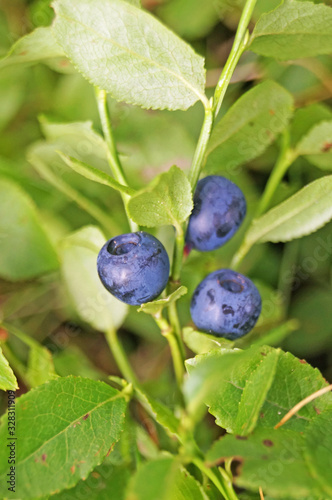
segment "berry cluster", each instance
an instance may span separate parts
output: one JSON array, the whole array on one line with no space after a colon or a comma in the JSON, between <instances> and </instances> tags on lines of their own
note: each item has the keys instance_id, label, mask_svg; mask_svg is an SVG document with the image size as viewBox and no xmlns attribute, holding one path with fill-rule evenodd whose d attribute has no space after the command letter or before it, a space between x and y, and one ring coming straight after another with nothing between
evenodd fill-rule
<instances>
[{"instance_id":1,"label":"berry cluster","mask_svg":"<svg viewBox=\"0 0 332 500\"><path fill-rule=\"evenodd\" d=\"M156 298L165 289L169 276L170 265L167 253L161 242L147 232L140 232L124 234L107 241L99 253L97 261L98 274L105 288L118 299L130 305L140 305ZM246 277L230 269L221 269L210 274L199 284L193 295L190 308L192 319L198 328L214 335L231 339L239 338L249 332L255 324L261 311L261 297L255 285ZM240 188L226 178L219 176L208 176L198 182L194 197L194 208L189 220L186 236L187 248L202 251L209 251L221 247L236 233L246 214L246 201Z\"/></svg>"}]
</instances>

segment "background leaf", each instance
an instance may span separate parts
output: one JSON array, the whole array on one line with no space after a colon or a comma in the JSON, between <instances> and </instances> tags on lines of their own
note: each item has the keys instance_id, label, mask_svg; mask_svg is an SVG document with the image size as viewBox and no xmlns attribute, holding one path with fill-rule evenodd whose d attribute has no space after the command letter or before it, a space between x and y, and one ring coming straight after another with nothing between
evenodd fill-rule
<instances>
[{"instance_id":1,"label":"background leaf","mask_svg":"<svg viewBox=\"0 0 332 500\"><path fill-rule=\"evenodd\" d=\"M204 99L204 72L203 59L194 53L192 49L149 14L125 2L118 0L102 0L97 4L92 0L56 0L53 5L57 15L53 27L56 38L68 56L83 75L95 85L109 92L115 99L149 108L187 109L199 99ZM134 24L135 30L131 29Z\"/></svg>"},{"instance_id":2,"label":"background leaf","mask_svg":"<svg viewBox=\"0 0 332 500\"><path fill-rule=\"evenodd\" d=\"M157 460L151 461L141 466L131 480L127 492L127 500L131 499L140 500L167 500L207 500L207 497L198 483L173 457L165 457Z\"/></svg>"},{"instance_id":3,"label":"background leaf","mask_svg":"<svg viewBox=\"0 0 332 500\"><path fill-rule=\"evenodd\" d=\"M0 60L0 68L16 64L26 64L24 65L33 64L39 62L43 62L48 59L62 57L66 57L61 47L55 39L51 27L40 27L21 38L14 44L6 56Z\"/></svg>"},{"instance_id":4,"label":"background leaf","mask_svg":"<svg viewBox=\"0 0 332 500\"><path fill-rule=\"evenodd\" d=\"M245 241L251 245L255 243L289 241L309 234L317 230L329 221L332 217L332 206L331 202L332 190L332 176L325 176L307 185L295 194L279 205L270 210L264 215L253 221L245 237Z\"/></svg>"},{"instance_id":5,"label":"background leaf","mask_svg":"<svg viewBox=\"0 0 332 500\"><path fill-rule=\"evenodd\" d=\"M17 380L9 364L2 351L1 346L0 347L0 388L1 390L6 391L10 390L14 391L19 388L18 387Z\"/></svg>"},{"instance_id":6,"label":"background leaf","mask_svg":"<svg viewBox=\"0 0 332 500\"><path fill-rule=\"evenodd\" d=\"M189 216L193 208L193 204L190 184L187 177L183 171L174 165L169 171L156 177L147 187L139 192L130 199L128 203L128 212L132 220L138 224L149 227L171 224L177 226L186 220Z\"/></svg>"},{"instance_id":7,"label":"background leaf","mask_svg":"<svg viewBox=\"0 0 332 500\"><path fill-rule=\"evenodd\" d=\"M18 280L28 279L56 270L59 265L56 253L38 219L37 213L32 201L24 191L13 182L3 178L0 184L0 239L1 243L0 264L0 275L4 278L15 281Z\"/></svg>"},{"instance_id":8,"label":"background leaf","mask_svg":"<svg viewBox=\"0 0 332 500\"><path fill-rule=\"evenodd\" d=\"M76 500L81 497L88 498L91 500L109 500L113 498L117 500L125 500L125 491L130 475L130 470L124 466L118 466L105 462L97 467L85 480L81 480L74 488L52 495L52 500Z\"/></svg>"},{"instance_id":9,"label":"background leaf","mask_svg":"<svg viewBox=\"0 0 332 500\"><path fill-rule=\"evenodd\" d=\"M332 480L331 476L332 458L332 434L330 431L332 423L332 410L328 410L315 418L310 425L306 433L306 448L305 459L310 472L327 496L332 496Z\"/></svg>"},{"instance_id":10,"label":"background leaf","mask_svg":"<svg viewBox=\"0 0 332 500\"><path fill-rule=\"evenodd\" d=\"M98 330L105 332L110 329L117 328L121 325L128 311L128 306L111 295L102 285L97 272L97 256L99 251L106 241L106 239L98 228L93 226L87 226L74 233L66 238L61 246L62 273L68 290L76 311L80 318Z\"/></svg>"},{"instance_id":11,"label":"background leaf","mask_svg":"<svg viewBox=\"0 0 332 500\"><path fill-rule=\"evenodd\" d=\"M226 339L220 338L201 332L196 331L190 327L185 327L183 330L183 339L185 343L194 353L198 354L202 354L208 352L217 348L218 347L231 349L235 343Z\"/></svg>"},{"instance_id":12,"label":"background leaf","mask_svg":"<svg viewBox=\"0 0 332 500\"><path fill-rule=\"evenodd\" d=\"M209 408L209 412L216 416L216 423L231 433L241 433L241 429L251 431L256 426L273 428L292 407L307 396L327 385L319 371L304 363L289 353L284 353L267 346L261 347L251 347L246 351L214 350L207 354L197 356L192 360L187 361L189 378L185 385L185 393L191 413L195 417L200 402L204 402ZM332 406L332 394L328 394L303 407L294 417L283 426L298 431L303 431L318 413ZM245 416L247 412L251 414L251 420L247 422ZM255 399L249 396L254 393L256 394ZM262 391L265 397L258 396Z\"/></svg>"},{"instance_id":13,"label":"background leaf","mask_svg":"<svg viewBox=\"0 0 332 500\"><path fill-rule=\"evenodd\" d=\"M332 121L324 121L313 127L301 140L296 147L295 152L298 155L304 155L311 163L324 170L332 170Z\"/></svg>"},{"instance_id":14,"label":"background leaf","mask_svg":"<svg viewBox=\"0 0 332 500\"><path fill-rule=\"evenodd\" d=\"M237 470L234 482L237 486L246 488L257 492L260 486L263 490L265 495L280 498L302 499L307 498L326 498L323 491L307 466L304 455L305 449L305 441L303 436L299 433L282 428L277 430L271 429L256 429L254 433L243 440L234 436L228 435L216 442L207 454L206 459L212 464L221 462L234 455L241 465Z\"/></svg>"},{"instance_id":15,"label":"background leaf","mask_svg":"<svg viewBox=\"0 0 332 500\"><path fill-rule=\"evenodd\" d=\"M16 400L17 436L21 444L16 451L16 474L21 478L17 488L17 494L27 500L50 494L65 488L73 487L81 478L85 478L96 465L100 464L107 453L119 438L123 426L126 403L124 397L116 390L104 383L81 378L69 377L56 379L43 385ZM7 456L7 447L0 447L0 487L1 497L8 496L6 481L8 471ZM7 414L1 419L0 436L2 441L7 439Z\"/></svg>"},{"instance_id":16,"label":"background leaf","mask_svg":"<svg viewBox=\"0 0 332 500\"><path fill-rule=\"evenodd\" d=\"M332 52L332 8L322 5L315 5L310 2L300 2L294 0L283 2L277 9L262 16L257 23L253 32L249 49L259 54L273 57L283 60L315 56L319 54L328 54Z\"/></svg>"},{"instance_id":17,"label":"background leaf","mask_svg":"<svg viewBox=\"0 0 332 500\"><path fill-rule=\"evenodd\" d=\"M215 127L211 136L207 151L207 169L214 172L230 170L259 156L275 139L282 130L286 128L292 114L293 100L288 91L273 81L267 81L258 85L243 95L228 111Z\"/></svg>"}]
</instances>

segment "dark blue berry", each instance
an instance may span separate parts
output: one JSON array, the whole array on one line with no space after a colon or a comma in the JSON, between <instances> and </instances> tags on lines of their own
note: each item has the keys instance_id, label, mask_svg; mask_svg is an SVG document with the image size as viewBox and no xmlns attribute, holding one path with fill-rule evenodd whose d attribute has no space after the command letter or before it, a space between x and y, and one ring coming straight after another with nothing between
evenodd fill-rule
<instances>
[{"instance_id":1,"label":"dark blue berry","mask_svg":"<svg viewBox=\"0 0 332 500\"><path fill-rule=\"evenodd\" d=\"M193 295L191 303L191 317L198 329L212 334L232 340L239 338L246 334L253 328L256 323L261 311L261 297L256 287L251 280L241 274L229 269L222 269L209 274L198 286Z\"/></svg>"},{"instance_id":2,"label":"dark blue berry","mask_svg":"<svg viewBox=\"0 0 332 500\"><path fill-rule=\"evenodd\" d=\"M194 197L194 208L190 217L186 237L186 243L189 248L193 248L200 251L210 251L218 248L226 243L234 234L238 229L244 219L246 212L246 201L240 188L235 184L229 180L223 177L214 175L206 177L198 182Z\"/></svg>"},{"instance_id":3,"label":"dark blue berry","mask_svg":"<svg viewBox=\"0 0 332 500\"><path fill-rule=\"evenodd\" d=\"M106 289L113 295L120 300L131 305L139 305L150 301L156 298L165 288L168 280L170 267L168 255L162 243L153 236L145 232L140 232L124 234L107 241L100 251L97 260L97 267L99 276Z\"/></svg>"}]
</instances>

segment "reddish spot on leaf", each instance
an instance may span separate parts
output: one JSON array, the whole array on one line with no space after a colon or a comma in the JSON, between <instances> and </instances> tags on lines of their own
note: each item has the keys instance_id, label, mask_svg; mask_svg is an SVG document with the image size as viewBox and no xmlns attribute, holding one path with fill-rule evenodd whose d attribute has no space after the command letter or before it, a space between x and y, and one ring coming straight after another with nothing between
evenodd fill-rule
<instances>
[{"instance_id":1,"label":"reddish spot on leaf","mask_svg":"<svg viewBox=\"0 0 332 500\"><path fill-rule=\"evenodd\" d=\"M321 410L318 408L314 406L314 409L315 411L318 415L321 414Z\"/></svg>"},{"instance_id":2,"label":"reddish spot on leaf","mask_svg":"<svg viewBox=\"0 0 332 500\"><path fill-rule=\"evenodd\" d=\"M328 142L324 144L322 148L322 152L326 152L330 151L330 150L332 147L332 142Z\"/></svg>"},{"instance_id":3,"label":"reddish spot on leaf","mask_svg":"<svg viewBox=\"0 0 332 500\"><path fill-rule=\"evenodd\" d=\"M260 418L264 418L264 416L265 416L263 412L261 413L260 414Z\"/></svg>"},{"instance_id":4,"label":"reddish spot on leaf","mask_svg":"<svg viewBox=\"0 0 332 500\"><path fill-rule=\"evenodd\" d=\"M74 464L70 469L72 474L76 473L75 472L75 468L76 468Z\"/></svg>"},{"instance_id":5,"label":"reddish spot on leaf","mask_svg":"<svg viewBox=\"0 0 332 500\"><path fill-rule=\"evenodd\" d=\"M65 59L63 61L62 59L59 63L59 66L64 67L70 66L69 65L69 61Z\"/></svg>"},{"instance_id":6,"label":"reddish spot on leaf","mask_svg":"<svg viewBox=\"0 0 332 500\"><path fill-rule=\"evenodd\" d=\"M108 457L112 451L114 447L115 443L114 442L108 451L106 457Z\"/></svg>"},{"instance_id":7,"label":"reddish spot on leaf","mask_svg":"<svg viewBox=\"0 0 332 500\"><path fill-rule=\"evenodd\" d=\"M100 475L98 472L95 471L91 473L92 476L97 479L101 476Z\"/></svg>"},{"instance_id":8,"label":"reddish spot on leaf","mask_svg":"<svg viewBox=\"0 0 332 500\"><path fill-rule=\"evenodd\" d=\"M303 359L301 359L299 360L301 364L307 364L307 361Z\"/></svg>"},{"instance_id":9,"label":"reddish spot on leaf","mask_svg":"<svg viewBox=\"0 0 332 500\"><path fill-rule=\"evenodd\" d=\"M248 438L246 436L236 435L236 439L241 440L247 440Z\"/></svg>"},{"instance_id":10,"label":"reddish spot on leaf","mask_svg":"<svg viewBox=\"0 0 332 500\"><path fill-rule=\"evenodd\" d=\"M41 455L43 456L41 457L43 462L45 462L47 457L47 453L46 455L45 453Z\"/></svg>"},{"instance_id":11,"label":"reddish spot on leaf","mask_svg":"<svg viewBox=\"0 0 332 500\"><path fill-rule=\"evenodd\" d=\"M265 440L263 440L263 444L268 447L272 447L274 444L271 440L267 439Z\"/></svg>"},{"instance_id":12,"label":"reddish spot on leaf","mask_svg":"<svg viewBox=\"0 0 332 500\"><path fill-rule=\"evenodd\" d=\"M6 341L8 337L8 334L6 330L2 328L0 328L0 341Z\"/></svg>"},{"instance_id":13,"label":"reddish spot on leaf","mask_svg":"<svg viewBox=\"0 0 332 500\"><path fill-rule=\"evenodd\" d=\"M89 418L90 414L89 416L89 413L88 413L82 417L82 420L87 420L85 419Z\"/></svg>"},{"instance_id":14,"label":"reddish spot on leaf","mask_svg":"<svg viewBox=\"0 0 332 500\"><path fill-rule=\"evenodd\" d=\"M261 458L263 460L267 460L268 458L268 456L266 455L262 455Z\"/></svg>"},{"instance_id":15,"label":"reddish spot on leaf","mask_svg":"<svg viewBox=\"0 0 332 500\"><path fill-rule=\"evenodd\" d=\"M276 115L275 114L275 111L273 110L269 110L269 114L272 116Z\"/></svg>"},{"instance_id":16,"label":"reddish spot on leaf","mask_svg":"<svg viewBox=\"0 0 332 500\"><path fill-rule=\"evenodd\" d=\"M19 56L24 56L28 54L28 51L26 50L21 52L20 51Z\"/></svg>"},{"instance_id":17,"label":"reddish spot on leaf","mask_svg":"<svg viewBox=\"0 0 332 500\"><path fill-rule=\"evenodd\" d=\"M259 353L263 356L266 356L267 354L263 352Z\"/></svg>"}]
</instances>

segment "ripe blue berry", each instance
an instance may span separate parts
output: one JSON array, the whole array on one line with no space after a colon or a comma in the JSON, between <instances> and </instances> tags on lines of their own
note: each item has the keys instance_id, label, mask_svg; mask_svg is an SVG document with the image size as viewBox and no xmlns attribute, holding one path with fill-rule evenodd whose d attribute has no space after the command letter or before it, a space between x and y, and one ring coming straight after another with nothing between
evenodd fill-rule
<instances>
[{"instance_id":1,"label":"ripe blue berry","mask_svg":"<svg viewBox=\"0 0 332 500\"><path fill-rule=\"evenodd\" d=\"M98 254L97 265L98 273L102 283L109 292L121 301L131 305L139 305L150 301L154 299L162 292L166 285L168 280L170 267L168 255L162 243L153 236L145 232L140 232L124 234L107 241Z\"/></svg>"},{"instance_id":2,"label":"ripe blue berry","mask_svg":"<svg viewBox=\"0 0 332 500\"><path fill-rule=\"evenodd\" d=\"M261 312L261 297L256 287L251 280L241 274L229 269L222 269L209 274L198 286L193 295L190 309L192 318L196 326L201 330L212 334L216 336L224 337L233 340L243 336L253 328Z\"/></svg>"},{"instance_id":3,"label":"ripe blue berry","mask_svg":"<svg viewBox=\"0 0 332 500\"><path fill-rule=\"evenodd\" d=\"M246 213L246 202L243 194L240 188L236 184L223 177L214 175L206 177L198 182L194 197L194 208L190 217L186 237L186 242L188 247L201 251L210 251L218 248L226 243L234 234L238 229L244 218Z\"/></svg>"}]
</instances>

